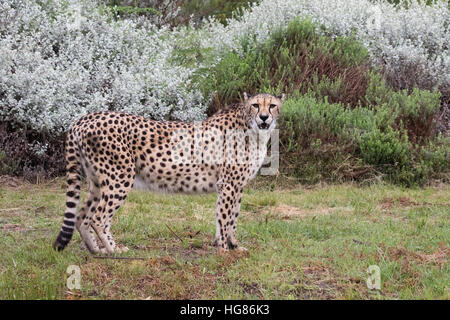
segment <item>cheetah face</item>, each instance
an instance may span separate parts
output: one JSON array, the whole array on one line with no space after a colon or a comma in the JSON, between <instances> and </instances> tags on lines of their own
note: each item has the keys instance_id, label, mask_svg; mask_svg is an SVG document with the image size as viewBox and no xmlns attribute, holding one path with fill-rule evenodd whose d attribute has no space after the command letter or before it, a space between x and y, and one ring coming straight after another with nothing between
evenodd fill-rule
<instances>
[{"instance_id":1,"label":"cheetah face","mask_svg":"<svg viewBox=\"0 0 450 320\"><path fill-rule=\"evenodd\" d=\"M244 92L244 101L246 109L249 113L251 125L252 128L258 130L268 130L274 128L281 112L281 107L284 100L285 95L283 94L275 97L275 96L268 94L258 94L251 96Z\"/></svg>"}]
</instances>

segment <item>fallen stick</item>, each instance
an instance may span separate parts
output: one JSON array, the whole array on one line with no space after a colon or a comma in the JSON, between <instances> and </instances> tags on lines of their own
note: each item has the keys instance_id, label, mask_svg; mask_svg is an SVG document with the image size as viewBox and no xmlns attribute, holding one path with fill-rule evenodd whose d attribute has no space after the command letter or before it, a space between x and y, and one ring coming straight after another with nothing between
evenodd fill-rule
<instances>
[{"instance_id":1,"label":"fallen stick","mask_svg":"<svg viewBox=\"0 0 450 320\"><path fill-rule=\"evenodd\" d=\"M146 260L146 258L140 257L116 257L110 256L95 256L92 258L99 259L107 259L124 260Z\"/></svg>"},{"instance_id":2,"label":"fallen stick","mask_svg":"<svg viewBox=\"0 0 450 320\"><path fill-rule=\"evenodd\" d=\"M182 242L183 242L183 239L176 234L167 224L165 224L168 229Z\"/></svg>"},{"instance_id":3,"label":"fallen stick","mask_svg":"<svg viewBox=\"0 0 450 320\"><path fill-rule=\"evenodd\" d=\"M356 239L352 239L352 241L358 244L365 245L371 245L371 242L364 242Z\"/></svg>"}]
</instances>

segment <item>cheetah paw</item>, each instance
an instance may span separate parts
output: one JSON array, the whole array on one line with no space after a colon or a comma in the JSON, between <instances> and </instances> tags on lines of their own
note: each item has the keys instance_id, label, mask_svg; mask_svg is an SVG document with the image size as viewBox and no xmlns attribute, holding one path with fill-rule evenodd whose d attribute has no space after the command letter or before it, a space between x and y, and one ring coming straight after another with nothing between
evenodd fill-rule
<instances>
[{"instance_id":1,"label":"cheetah paw","mask_svg":"<svg viewBox=\"0 0 450 320\"><path fill-rule=\"evenodd\" d=\"M129 251L129 248L125 246L121 247L117 247L116 245L115 252L118 253L124 253Z\"/></svg>"},{"instance_id":2,"label":"cheetah paw","mask_svg":"<svg viewBox=\"0 0 450 320\"><path fill-rule=\"evenodd\" d=\"M218 255L223 255L228 253L229 251L228 249L222 248L217 248L216 252L217 252Z\"/></svg>"}]
</instances>

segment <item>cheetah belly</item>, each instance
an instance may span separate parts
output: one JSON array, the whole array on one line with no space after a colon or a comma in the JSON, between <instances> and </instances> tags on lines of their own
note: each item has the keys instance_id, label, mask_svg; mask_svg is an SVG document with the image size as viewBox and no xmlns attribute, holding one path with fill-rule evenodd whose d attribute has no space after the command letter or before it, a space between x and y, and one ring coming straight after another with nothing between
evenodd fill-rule
<instances>
[{"instance_id":1,"label":"cheetah belly","mask_svg":"<svg viewBox=\"0 0 450 320\"><path fill-rule=\"evenodd\" d=\"M266 147L262 147L258 152L258 158L253 161L250 173L250 180L254 179L257 174L259 170L262 166L267 153L267 149Z\"/></svg>"},{"instance_id":2,"label":"cheetah belly","mask_svg":"<svg viewBox=\"0 0 450 320\"><path fill-rule=\"evenodd\" d=\"M199 174L198 176L184 176L176 178L169 177L145 177L140 175L136 175L134 183L134 188L140 190L146 190L163 193L175 193L196 194L200 194L216 192L216 181L214 181L210 175L203 175Z\"/></svg>"}]
</instances>

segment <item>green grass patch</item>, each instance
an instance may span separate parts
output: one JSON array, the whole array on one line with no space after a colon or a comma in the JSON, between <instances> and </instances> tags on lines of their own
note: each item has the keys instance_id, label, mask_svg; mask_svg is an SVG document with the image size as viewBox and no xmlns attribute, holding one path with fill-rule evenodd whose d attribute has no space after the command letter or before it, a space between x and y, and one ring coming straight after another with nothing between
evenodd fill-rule
<instances>
[{"instance_id":1,"label":"green grass patch","mask_svg":"<svg viewBox=\"0 0 450 320\"><path fill-rule=\"evenodd\" d=\"M112 230L117 242L130 248L129 252L116 256L124 259L99 259L80 249L81 239L77 233L65 251L59 253L52 250L51 245L61 226L65 200L64 182L57 181L42 185L22 185L0 188L0 248L2 255L0 262L0 298L5 299L449 299L449 250L450 226L448 215L450 207L448 185L418 189L410 189L380 184L358 187L347 184L307 189L301 186L288 189L245 189L238 225L238 241L251 252L248 256L232 254L218 257L213 246L215 227L215 195L200 196L166 195L133 191L114 219ZM378 265L381 271L381 291L369 290L366 285L367 269L371 265ZM81 290L68 290L66 283L68 265L80 266L81 272Z\"/></svg>"}]
</instances>

